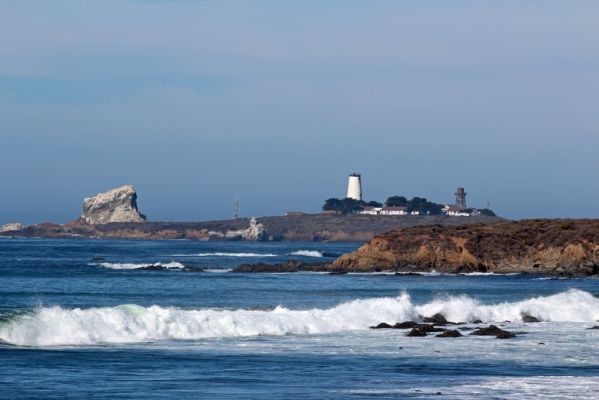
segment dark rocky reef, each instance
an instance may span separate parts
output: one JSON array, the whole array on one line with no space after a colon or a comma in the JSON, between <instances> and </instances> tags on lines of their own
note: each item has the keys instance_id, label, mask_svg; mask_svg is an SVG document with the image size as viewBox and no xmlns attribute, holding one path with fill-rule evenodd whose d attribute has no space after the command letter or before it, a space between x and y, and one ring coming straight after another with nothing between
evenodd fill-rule
<instances>
[{"instance_id":1,"label":"dark rocky reef","mask_svg":"<svg viewBox=\"0 0 599 400\"><path fill-rule=\"evenodd\" d=\"M278 273L301 272L323 272L336 273L332 268L332 264L328 263L306 263L299 261L289 261L284 263L272 264L263 263L247 264L242 264L233 270L233 272L240 273Z\"/></svg>"}]
</instances>

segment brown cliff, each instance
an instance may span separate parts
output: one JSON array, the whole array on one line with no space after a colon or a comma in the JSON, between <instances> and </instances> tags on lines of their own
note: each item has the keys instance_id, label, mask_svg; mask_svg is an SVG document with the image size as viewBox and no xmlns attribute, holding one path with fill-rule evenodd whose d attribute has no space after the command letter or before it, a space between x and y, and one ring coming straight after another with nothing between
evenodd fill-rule
<instances>
[{"instance_id":1,"label":"brown cliff","mask_svg":"<svg viewBox=\"0 0 599 400\"><path fill-rule=\"evenodd\" d=\"M599 220L524 220L512 222L505 221L487 225L481 224L454 227L437 225L429 226L418 226L396 230L374 236L370 241L356 251L341 257L334 262L333 269L340 271L376 271L391 270L402 272L436 271L453 273L478 271L482 272L509 273L513 272L562 275L593 275L599 273Z\"/></svg>"}]
</instances>

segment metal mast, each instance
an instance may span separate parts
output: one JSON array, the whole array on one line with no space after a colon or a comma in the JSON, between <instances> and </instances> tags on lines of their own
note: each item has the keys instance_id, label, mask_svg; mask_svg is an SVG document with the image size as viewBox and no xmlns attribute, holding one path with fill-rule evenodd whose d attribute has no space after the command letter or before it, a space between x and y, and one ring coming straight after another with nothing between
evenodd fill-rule
<instances>
[{"instance_id":1,"label":"metal mast","mask_svg":"<svg viewBox=\"0 0 599 400\"><path fill-rule=\"evenodd\" d=\"M239 216L240 205L239 196L236 192L235 194L234 201L232 211L232 219L234 220L238 218Z\"/></svg>"}]
</instances>

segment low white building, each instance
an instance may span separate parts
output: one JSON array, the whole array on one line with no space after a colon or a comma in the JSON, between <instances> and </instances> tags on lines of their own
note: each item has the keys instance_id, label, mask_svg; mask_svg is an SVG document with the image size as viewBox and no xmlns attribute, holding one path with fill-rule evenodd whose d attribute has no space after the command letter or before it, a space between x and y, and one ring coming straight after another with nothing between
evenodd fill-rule
<instances>
[{"instance_id":1,"label":"low white building","mask_svg":"<svg viewBox=\"0 0 599 400\"><path fill-rule=\"evenodd\" d=\"M477 216L481 215L480 211L476 209L470 208L466 208L462 206L456 205L448 206L446 205L443 209L444 213L449 216L458 216L462 217Z\"/></svg>"},{"instance_id":2,"label":"low white building","mask_svg":"<svg viewBox=\"0 0 599 400\"><path fill-rule=\"evenodd\" d=\"M382 207L380 211L380 215L406 215L408 214L407 209L406 207L390 206L385 206L387 207Z\"/></svg>"},{"instance_id":3,"label":"low white building","mask_svg":"<svg viewBox=\"0 0 599 400\"><path fill-rule=\"evenodd\" d=\"M358 211L357 214L368 215L379 215L381 210L382 210L382 207L376 207L366 206L361 209L363 210Z\"/></svg>"},{"instance_id":4,"label":"low white building","mask_svg":"<svg viewBox=\"0 0 599 400\"><path fill-rule=\"evenodd\" d=\"M408 213L406 207L398 207L394 206L386 207L388 206L382 207L377 207L365 206L362 210L358 211L357 214L366 215L378 215L382 216L403 215L407 215Z\"/></svg>"}]
</instances>

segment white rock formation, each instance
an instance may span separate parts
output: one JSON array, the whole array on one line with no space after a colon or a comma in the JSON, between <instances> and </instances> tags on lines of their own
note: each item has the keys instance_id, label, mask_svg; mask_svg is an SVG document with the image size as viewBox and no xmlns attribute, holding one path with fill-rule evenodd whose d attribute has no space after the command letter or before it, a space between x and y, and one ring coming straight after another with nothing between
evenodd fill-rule
<instances>
[{"instance_id":1,"label":"white rock formation","mask_svg":"<svg viewBox=\"0 0 599 400\"><path fill-rule=\"evenodd\" d=\"M108 191L97 195L93 197L84 199L82 219L87 223L92 225L97 224L102 224L114 222L144 222L147 218L138 211L136 200L138 196L133 186L126 185L119 188Z\"/></svg>"},{"instance_id":2,"label":"white rock formation","mask_svg":"<svg viewBox=\"0 0 599 400\"><path fill-rule=\"evenodd\" d=\"M241 233L242 238L246 240L252 240L254 241L263 239L266 233L263 224L259 223L255 217L250 218L250 227Z\"/></svg>"},{"instance_id":3,"label":"white rock formation","mask_svg":"<svg viewBox=\"0 0 599 400\"><path fill-rule=\"evenodd\" d=\"M25 228L24 227L21 223L9 223L4 225L0 226L0 233L11 232L19 231Z\"/></svg>"},{"instance_id":4,"label":"white rock formation","mask_svg":"<svg viewBox=\"0 0 599 400\"><path fill-rule=\"evenodd\" d=\"M251 217L249 223L250 221L250 225L247 229L237 230L229 230L224 233L216 231L210 231L209 235L216 238L236 239L240 238L244 240L255 241L265 240L267 238L267 234L263 225L254 217Z\"/></svg>"}]
</instances>

